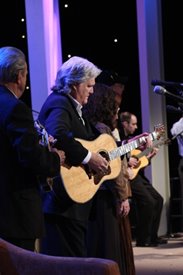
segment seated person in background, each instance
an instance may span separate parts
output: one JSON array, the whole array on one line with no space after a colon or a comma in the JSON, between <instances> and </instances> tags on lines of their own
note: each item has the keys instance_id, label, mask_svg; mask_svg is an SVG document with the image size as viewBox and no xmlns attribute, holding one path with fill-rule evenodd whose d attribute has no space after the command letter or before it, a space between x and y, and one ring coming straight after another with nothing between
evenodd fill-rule
<instances>
[{"instance_id":1,"label":"seated person in background","mask_svg":"<svg viewBox=\"0 0 183 275\"><path fill-rule=\"evenodd\" d=\"M136 177L132 180L130 182L132 193L132 200L135 199L135 205L137 209L136 214L137 212L136 239L136 246L144 247L155 246L166 243L166 240L158 237L158 232L160 221L163 205L163 198L153 186L145 176L138 173ZM130 139L133 135L137 127L137 117L133 114L128 112L124 112L120 114L120 119L124 132L124 139ZM138 160L133 157L129 157L128 166L132 168L138 166ZM154 148L152 152L147 156L150 159L157 154L157 149Z\"/></svg>"}]
</instances>

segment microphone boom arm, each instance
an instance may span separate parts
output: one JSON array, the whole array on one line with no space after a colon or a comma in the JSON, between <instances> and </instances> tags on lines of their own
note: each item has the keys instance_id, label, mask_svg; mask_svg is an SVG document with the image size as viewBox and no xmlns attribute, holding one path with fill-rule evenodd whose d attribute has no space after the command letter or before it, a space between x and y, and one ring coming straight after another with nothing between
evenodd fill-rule
<instances>
[{"instance_id":1,"label":"microphone boom arm","mask_svg":"<svg viewBox=\"0 0 183 275\"><path fill-rule=\"evenodd\" d=\"M155 86L154 88L154 92L161 95L164 95L173 99L174 100L179 101L177 102L182 102L183 104L183 97L176 95L173 94L167 91L164 87L160 86Z\"/></svg>"}]
</instances>

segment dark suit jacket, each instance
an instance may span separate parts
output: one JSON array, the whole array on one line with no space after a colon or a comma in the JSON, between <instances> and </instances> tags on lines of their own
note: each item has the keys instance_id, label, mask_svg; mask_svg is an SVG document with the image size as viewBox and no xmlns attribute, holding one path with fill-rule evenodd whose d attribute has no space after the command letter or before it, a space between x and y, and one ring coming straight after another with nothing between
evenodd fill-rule
<instances>
[{"instance_id":1,"label":"dark suit jacket","mask_svg":"<svg viewBox=\"0 0 183 275\"><path fill-rule=\"evenodd\" d=\"M39 119L40 123L44 125L49 134L50 134L57 139L56 147L61 149L65 151L66 157L66 161L71 165L77 166L81 164L89 151L85 148L77 141L73 138L79 138L87 140L93 140L97 135L92 129L87 120L85 118L85 126L80 118L72 101L68 96L59 94L53 91L48 97L40 112ZM91 201L83 204L76 203L72 201L66 193L60 178L54 180L54 189L57 196L59 196L59 200L56 199L53 192L47 193L49 194L44 194L44 209L45 213L55 213L79 220L87 220L90 209Z\"/></svg>"},{"instance_id":2,"label":"dark suit jacket","mask_svg":"<svg viewBox=\"0 0 183 275\"><path fill-rule=\"evenodd\" d=\"M39 143L37 133L35 129L31 111L23 102L15 97L9 90L2 86L0 86L0 237L19 238L36 238L41 236L44 228L43 225L43 218L40 194L38 180L38 175L47 176L52 176L60 174L60 161L58 155L55 153L50 153L47 148L42 147Z\"/></svg>"}]
</instances>

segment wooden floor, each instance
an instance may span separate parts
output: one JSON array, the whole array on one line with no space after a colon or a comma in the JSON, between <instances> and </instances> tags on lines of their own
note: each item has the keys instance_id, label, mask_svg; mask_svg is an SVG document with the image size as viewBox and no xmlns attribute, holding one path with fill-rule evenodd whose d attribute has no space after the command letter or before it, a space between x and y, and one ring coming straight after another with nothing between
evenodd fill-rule
<instances>
[{"instance_id":1,"label":"wooden floor","mask_svg":"<svg viewBox=\"0 0 183 275\"><path fill-rule=\"evenodd\" d=\"M133 248L135 260L136 274L137 275L167 275L171 274L172 275L183 275L183 235L182 237L176 238L169 238L167 244L154 247L147 248L141 247L135 247L135 245L133 242Z\"/></svg>"}]
</instances>

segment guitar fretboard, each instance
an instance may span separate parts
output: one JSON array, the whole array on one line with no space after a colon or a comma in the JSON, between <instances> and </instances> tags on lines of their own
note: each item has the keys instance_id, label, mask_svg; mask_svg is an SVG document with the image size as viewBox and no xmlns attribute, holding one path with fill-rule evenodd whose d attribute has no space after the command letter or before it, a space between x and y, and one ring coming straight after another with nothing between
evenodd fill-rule
<instances>
[{"instance_id":1,"label":"guitar fretboard","mask_svg":"<svg viewBox=\"0 0 183 275\"><path fill-rule=\"evenodd\" d=\"M113 150L108 153L110 161L111 160L113 160L133 150L134 149L138 148L138 147L146 142L146 137L144 136L145 137L140 137L140 138L123 145L120 146ZM149 135L149 136L151 140L153 140L157 138L157 134L158 133L154 132Z\"/></svg>"},{"instance_id":2,"label":"guitar fretboard","mask_svg":"<svg viewBox=\"0 0 183 275\"><path fill-rule=\"evenodd\" d=\"M152 147L148 148L147 148L143 151L136 155L134 156L139 159L144 156L147 156L153 149L154 148L158 147L156 148L158 148L163 145L168 144L169 139L168 141L168 139L164 140L163 140L153 145Z\"/></svg>"}]
</instances>

